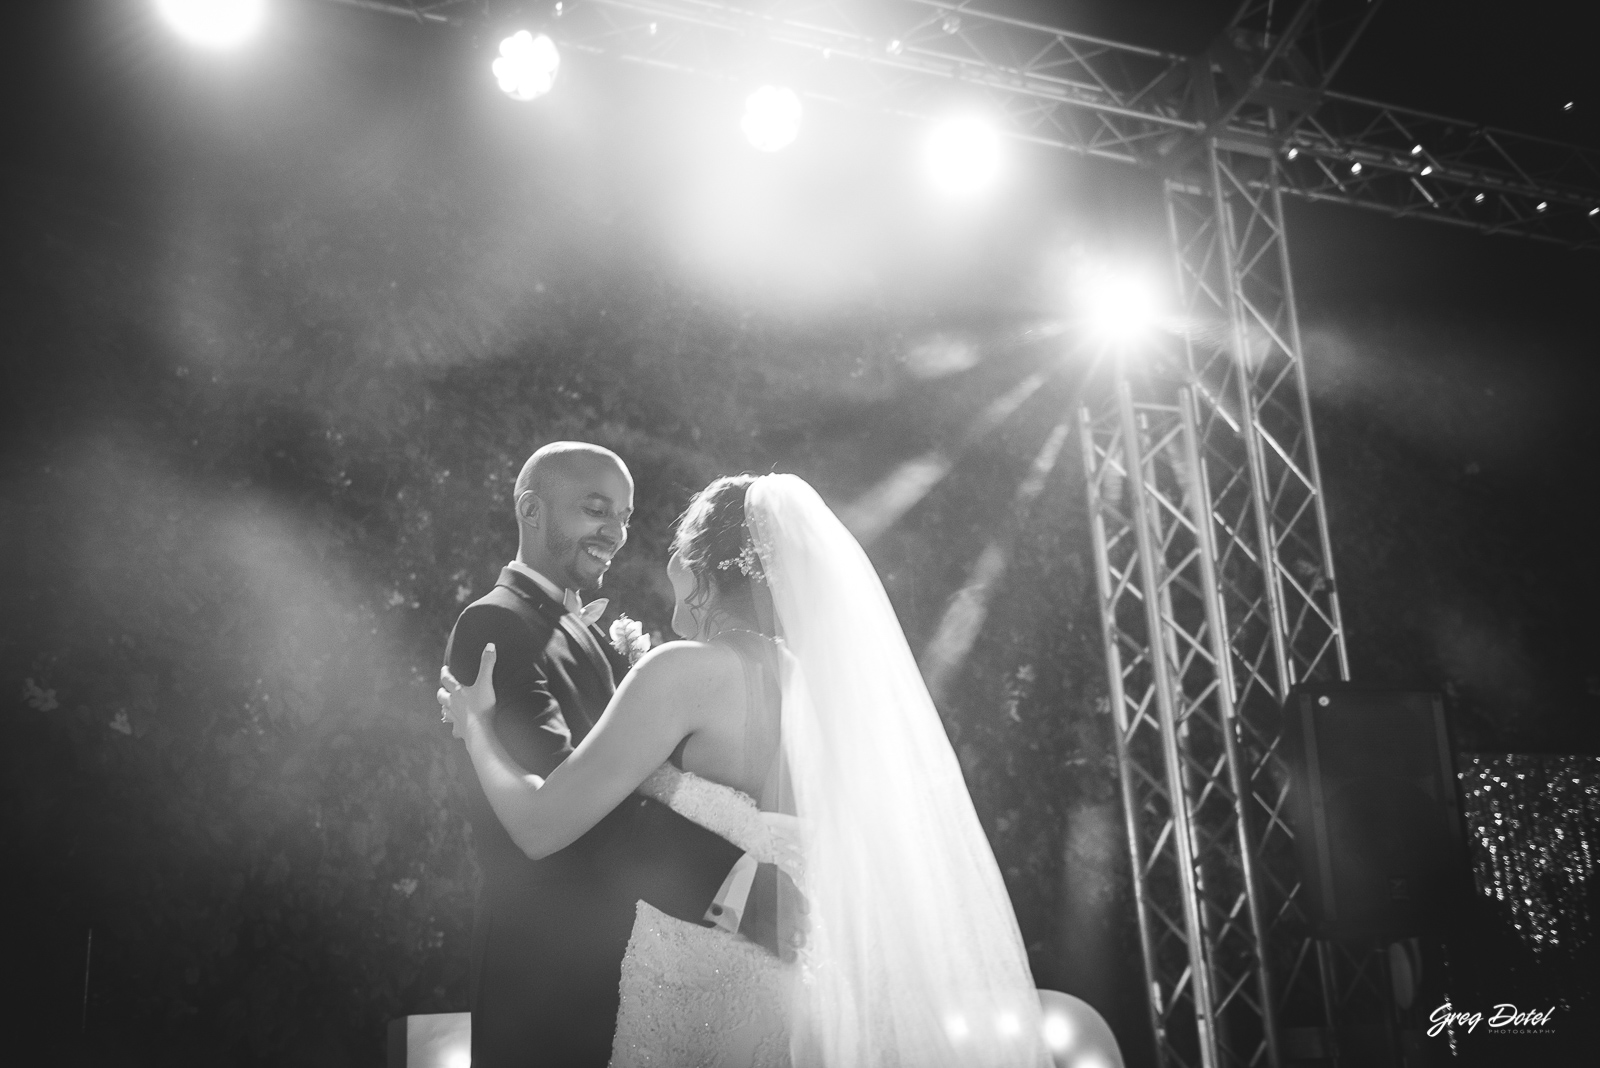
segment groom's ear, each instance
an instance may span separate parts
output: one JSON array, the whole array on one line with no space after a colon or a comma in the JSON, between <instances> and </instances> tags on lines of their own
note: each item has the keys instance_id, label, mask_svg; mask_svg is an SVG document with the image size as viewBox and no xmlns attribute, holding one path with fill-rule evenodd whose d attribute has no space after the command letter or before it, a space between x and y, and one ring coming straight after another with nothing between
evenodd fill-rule
<instances>
[{"instance_id":1,"label":"groom's ear","mask_svg":"<svg viewBox=\"0 0 1600 1068\"><path fill-rule=\"evenodd\" d=\"M536 493L530 489L519 495L515 503L515 511L520 523L535 527L539 525L542 502Z\"/></svg>"}]
</instances>

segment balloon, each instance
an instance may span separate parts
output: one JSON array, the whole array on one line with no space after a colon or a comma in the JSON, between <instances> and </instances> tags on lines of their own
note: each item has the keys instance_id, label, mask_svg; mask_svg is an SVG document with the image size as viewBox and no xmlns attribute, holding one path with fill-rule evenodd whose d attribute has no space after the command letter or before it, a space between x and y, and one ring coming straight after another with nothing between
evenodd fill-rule
<instances>
[{"instance_id":1,"label":"balloon","mask_svg":"<svg viewBox=\"0 0 1600 1068\"><path fill-rule=\"evenodd\" d=\"M1111 1029L1095 1009L1081 999L1058 991L1042 989L1038 991L1041 1004L1044 1036L1056 1068L1124 1068L1124 1062Z\"/></svg>"}]
</instances>

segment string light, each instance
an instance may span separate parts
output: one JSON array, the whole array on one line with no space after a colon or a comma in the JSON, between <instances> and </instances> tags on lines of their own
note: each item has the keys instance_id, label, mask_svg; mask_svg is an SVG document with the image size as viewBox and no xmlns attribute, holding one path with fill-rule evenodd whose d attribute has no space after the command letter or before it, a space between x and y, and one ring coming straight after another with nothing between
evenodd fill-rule
<instances>
[{"instance_id":1,"label":"string light","mask_svg":"<svg viewBox=\"0 0 1600 1068\"><path fill-rule=\"evenodd\" d=\"M1570 755L1464 754L1460 773L1465 819L1473 845L1472 854L1477 892L1494 903L1525 946L1540 955L1576 955L1594 942L1597 932L1591 904L1600 870L1600 757Z\"/></svg>"}]
</instances>

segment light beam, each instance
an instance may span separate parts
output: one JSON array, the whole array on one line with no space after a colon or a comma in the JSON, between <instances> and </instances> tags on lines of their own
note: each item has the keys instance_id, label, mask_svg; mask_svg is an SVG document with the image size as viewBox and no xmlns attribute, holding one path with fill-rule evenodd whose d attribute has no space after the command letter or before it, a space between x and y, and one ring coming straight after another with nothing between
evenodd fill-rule
<instances>
[{"instance_id":1,"label":"light beam","mask_svg":"<svg viewBox=\"0 0 1600 1068\"><path fill-rule=\"evenodd\" d=\"M941 699L957 670L965 660L982 628L991 602L1007 569L1012 547L1056 463L1072 424L1064 420L1052 432L1036 455L1028 472L1014 494L1007 529L985 546L968 574L966 583L953 597L920 660L920 666L929 690L936 700Z\"/></svg>"},{"instance_id":2,"label":"light beam","mask_svg":"<svg viewBox=\"0 0 1600 1068\"><path fill-rule=\"evenodd\" d=\"M955 447L934 449L901 464L839 512L840 519L863 546L870 546L939 484L962 454L1007 420L1043 385L1047 377L1044 373L1035 373L989 404L967 428Z\"/></svg>"}]
</instances>

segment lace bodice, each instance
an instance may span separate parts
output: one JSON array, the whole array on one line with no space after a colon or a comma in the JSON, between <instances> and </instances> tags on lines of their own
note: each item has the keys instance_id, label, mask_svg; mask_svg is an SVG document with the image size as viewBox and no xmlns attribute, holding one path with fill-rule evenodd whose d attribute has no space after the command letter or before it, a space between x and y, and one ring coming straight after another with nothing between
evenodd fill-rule
<instances>
[{"instance_id":1,"label":"lace bodice","mask_svg":"<svg viewBox=\"0 0 1600 1068\"><path fill-rule=\"evenodd\" d=\"M641 900L621 973L620 1006L610 1068L788 1068L788 1008L794 969L743 937L671 918ZM764 821L755 801L745 793L666 764L660 767L640 786L640 791L764 861L777 861L776 835Z\"/></svg>"}]
</instances>

